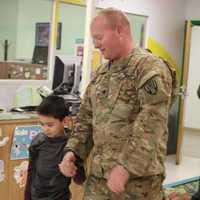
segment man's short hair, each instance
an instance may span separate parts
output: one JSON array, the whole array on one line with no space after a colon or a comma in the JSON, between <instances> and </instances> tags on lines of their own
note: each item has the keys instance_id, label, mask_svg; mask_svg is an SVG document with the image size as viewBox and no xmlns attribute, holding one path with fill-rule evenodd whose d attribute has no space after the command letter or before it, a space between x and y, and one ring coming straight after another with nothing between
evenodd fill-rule
<instances>
[{"instance_id":1,"label":"man's short hair","mask_svg":"<svg viewBox=\"0 0 200 200\"><path fill-rule=\"evenodd\" d=\"M99 16L101 15L105 17L110 23L113 28L114 28L119 25L130 27L130 23L127 17L122 11L115 8L107 8L102 10L101 10L98 15Z\"/></svg>"},{"instance_id":2,"label":"man's short hair","mask_svg":"<svg viewBox=\"0 0 200 200\"><path fill-rule=\"evenodd\" d=\"M43 100L39 106L37 108L37 113L41 115L53 117L60 120L61 122L68 114L69 116L69 106L68 106L63 98L58 96L52 95L50 95L43 99Z\"/></svg>"}]
</instances>

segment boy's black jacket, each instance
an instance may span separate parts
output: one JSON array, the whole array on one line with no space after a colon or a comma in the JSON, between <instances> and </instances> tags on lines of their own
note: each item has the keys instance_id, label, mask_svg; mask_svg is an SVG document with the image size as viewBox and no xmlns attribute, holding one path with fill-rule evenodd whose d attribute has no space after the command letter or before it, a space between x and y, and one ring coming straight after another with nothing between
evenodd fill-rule
<instances>
[{"instance_id":1,"label":"boy's black jacket","mask_svg":"<svg viewBox=\"0 0 200 200\"><path fill-rule=\"evenodd\" d=\"M61 161L65 153L64 148L67 142L69 133L69 130L66 130L67 136L64 137L66 138L48 138L45 134L41 133L38 134L33 140L29 148L29 160L27 180L25 190L24 196L24 200L31 200L31 184L33 184L33 181L36 175L35 166L37 161L38 164L38 155L42 148L43 155L45 155L44 159L45 161L47 155L51 161L51 155L52 157L52 162L56 162L55 163L57 166ZM83 165L83 163L78 159L77 167L78 167L76 175L73 178L74 182L78 184L82 184L85 180L85 173ZM58 146L62 151L62 155L59 154L61 160L58 163L58 159L53 158L53 157L58 155L54 155L53 156L54 152L49 155L48 155L48 151L46 152L45 153L46 149L51 148L51 145L54 145L53 147L56 148L54 147L58 148L55 145L59 145ZM64 178L66 185L67 186L63 185L66 189L65 198L70 197L69 186L71 181L71 177L66 177ZM63 188L63 186L62 182L59 187L59 183L58 185L58 190L61 186L61 191L63 191L62 186ZM47 193L48 194L50 193L49 188L45 188L48 190ZM55 187L51 189L53 190L57 190ZM43 171L47 170L44 167ZM60 197L59 198L59 200L63 200ZM43 169L43 165L39 165L42 167ZM61 174L61 179L63 180L62 176ZM52 200L57 200L56 198ZM43 162L39 162L39 164L41 163ZM39 160L42 161L42 159ZM54 175L53 173L52 176Z\"/></svg>"}]
</instances>

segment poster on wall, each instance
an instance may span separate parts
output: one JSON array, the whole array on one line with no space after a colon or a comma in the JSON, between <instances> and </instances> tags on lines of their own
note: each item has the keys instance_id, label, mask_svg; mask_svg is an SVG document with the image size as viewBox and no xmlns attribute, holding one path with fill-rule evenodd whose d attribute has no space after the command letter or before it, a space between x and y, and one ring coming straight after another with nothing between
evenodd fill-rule
<instances>
[{"instance_id":1,"label":"poster on wall","mask_svg":"<svg viewBox=\"0 0 200 200\"><path fill-rule=\"evenodd\" d=\"M77 56L81 58L81 66L83 62L84 50L84 39L82 38L77 38L75 41L75 56Z\"/></svg>"},{"instance_id":2,"label":"poster on wall","mask_svg":"<svg viewBox=\"0 0 200 200\"><path fill-rule=\"evenodd\" d=\"M32 125L28 126L17 126L14 131L12 144L11 149L11 155L10 153L11 158L10 159L12 160L25 159L29 157L29 154L28 149L30 145L33 138L40 132L42 132L41 126L39 125Z\"/></svg>"},{"instance_id":3,"label":"poster on wall","mask_svg":"<svg viewBox=\"0 0 200 200\"><path fill-rule=\"evenodd\" d=\"M49 43L50 24L51 23L36 23L35 43L35 47L36 46L48 47ZM60 23L58 23L57 41L57 47L55 48L60 49L61 47L61 34L62 24Z\"/></svg>"}]
</instances>

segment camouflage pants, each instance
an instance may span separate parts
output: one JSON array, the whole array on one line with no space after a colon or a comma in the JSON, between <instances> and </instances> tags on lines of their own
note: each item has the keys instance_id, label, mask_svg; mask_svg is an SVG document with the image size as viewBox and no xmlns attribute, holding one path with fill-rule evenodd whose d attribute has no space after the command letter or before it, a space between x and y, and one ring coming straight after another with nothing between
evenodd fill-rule
<instances>
[{"instance_id":1,"label":"camouflage pants","mask_svg":"<svg viewBox=\"0 0 200 200\"><path fill-rule=\"evenodd\" d=\"M102 179L92 176L89 177L86 183L85 189L84 200L164 200L164 194L162 188L163 177L160 175L156 176L152 176L143 178L132 179L127 183L125 192L119 195L117 195L109 190L106 185L106 179Z\"/></svg>"}]
</instances>

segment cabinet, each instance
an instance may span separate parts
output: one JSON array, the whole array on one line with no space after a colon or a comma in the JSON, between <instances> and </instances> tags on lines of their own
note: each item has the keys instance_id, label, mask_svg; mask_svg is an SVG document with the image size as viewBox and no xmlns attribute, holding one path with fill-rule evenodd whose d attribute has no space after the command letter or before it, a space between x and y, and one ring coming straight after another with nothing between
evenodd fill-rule
<instances>
[{"instance_id":1,"label":"cabinet","mask_svg":"<svg viewBox=\"0 0 200 200\"><path fill-rule=\"evenodd\" d=\"M16 181L14 177L14 168L22 163L23 160L10 160L10 154L14 129L15 129L16 126L29 125L37 124L39 119L35 118L33 119L29 118L31 119L21 119L13 120L15 119L9 120L11 119L4 120L0 120L0 127L1 137L0 135L1 140L5 137L9 137L8 141L4 146L0 147L0 156L2 173L1 176L5 175L4 176L4 180L0 182L0 189L1 199L10 200L23 200L23 196L24 188L20 188Z\"/></svg>"},{"instance_id":2,"label":"cabinet","mask_svg":"<svg viewBox=\"0 0 200 200\"><path fill-rule=\"evenodd\" d=\"M38 119L36 118L37 117L33 118L30 117L29 119L8 119L0 120L0 140L1 140L5 137L9 137L8 141L5 145L0 147L0 194L0 199L9 200L23 200L24 188L25 187L20 187L16 180L14 176L14 169L18 166L24 161L27 159L13 160L11 160L10 157L13 135L16 126L32 125L37 124L38 124ZM72 193L73 197L73 200L80 200L82 199L82 195L83 187L72 183L71 188ZM69 118L66 123L70 128L73 124L73 119ZM2 181L1 179L4 175L4 177Z\"/></svg>"}]
</instances>

